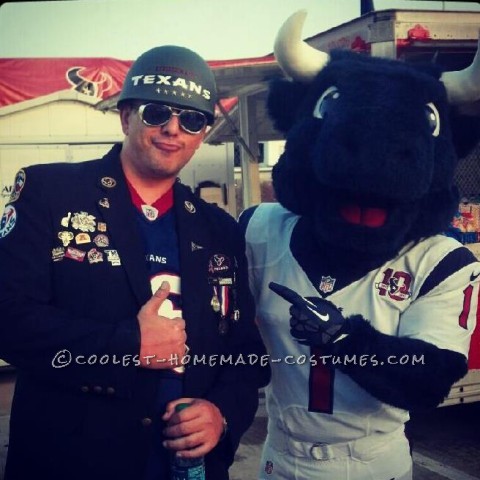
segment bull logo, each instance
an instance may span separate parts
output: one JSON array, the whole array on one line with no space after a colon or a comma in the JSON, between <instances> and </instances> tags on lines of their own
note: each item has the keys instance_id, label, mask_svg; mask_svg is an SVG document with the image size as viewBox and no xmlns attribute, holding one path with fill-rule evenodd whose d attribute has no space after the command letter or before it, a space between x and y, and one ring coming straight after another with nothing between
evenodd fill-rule
<instances>
[{"instance_id":1,"label":"bull logo","mask_svg":"<svg viewBox=\"0 0 480 480\"><path fill-rule=\"evenodd\" d=\"M214 254L209 260L208 269L209 273L217 274L229 270L231 263L229 257L223 254Z\"/></svg>"},{"instance_id":2,"label":"bull logo","mask_svg":"<svg viewBox=\"0 0 480 480\"><path fill-rule=\"evenodd\" d=\"M98 80L89 77L86 67L72 67L66 71L66 79L72 86L72 90L74 90L85 95L101 98L105 92L111 89L113 82L110 74L103 72L93 76L98 77Z\"/></svg>"},{"instance_id":3,"label":"bull logo","mask_svg":"<svg viewBox=\"0 0 480 480\"><path fill-rule=\"evenodd\" d=\"M222 255L217 255L217 254L213 256L215 263L218 267L222 266L223 262L225 261L225 257Z\"/></svg>"}]
</instances>

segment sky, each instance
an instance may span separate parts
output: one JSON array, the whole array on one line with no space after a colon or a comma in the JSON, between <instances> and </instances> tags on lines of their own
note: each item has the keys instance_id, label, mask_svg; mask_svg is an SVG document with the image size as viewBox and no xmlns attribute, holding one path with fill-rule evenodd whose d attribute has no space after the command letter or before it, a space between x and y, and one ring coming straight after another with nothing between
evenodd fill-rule
<instances>
[{"instance_id":1,"label":"sky","mask_svg":"<svg viewBox=\"0 0 480 480\"><path fill-rule=\"evenodd\" d=\"M135 59L143 52L155 46L165 44L177 44L191 48L208 60L218 60L262 56L271 53L276 32L286 18L299 9L306 9L308 13L304 28L304 39L357 17L360 13L360 0L73 0L67 1L6 2L0 8L0 58L59 57L110 57L125 60ZM480 2L409 0L373 0L376 10L395 8L436 10L467 10L480 11Z\"/></svg>"}]
</instances>

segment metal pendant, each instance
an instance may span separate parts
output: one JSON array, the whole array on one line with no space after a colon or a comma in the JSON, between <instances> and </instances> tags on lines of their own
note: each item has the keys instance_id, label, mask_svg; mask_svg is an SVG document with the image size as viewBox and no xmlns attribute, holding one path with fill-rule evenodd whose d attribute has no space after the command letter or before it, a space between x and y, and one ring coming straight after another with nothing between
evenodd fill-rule
<instances>
[{"instance_id":1,"label":"metal pendant","mask_svg":"<svg viewBox=\"0 0 480 480\"><path fill-rule=\"evenodd\" d=\"M218 296L215 294L214 294L211 300L211 305L214 312L218 313L220 311L221 305Z\"/></svg>"}]
</instances>

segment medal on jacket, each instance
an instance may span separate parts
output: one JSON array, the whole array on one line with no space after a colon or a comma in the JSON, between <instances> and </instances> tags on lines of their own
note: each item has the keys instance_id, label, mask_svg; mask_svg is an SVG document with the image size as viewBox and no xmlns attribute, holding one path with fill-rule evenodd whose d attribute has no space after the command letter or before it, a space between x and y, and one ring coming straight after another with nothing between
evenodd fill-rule
<instances>
[{"instance_id":1,"label":"medal on jacket","mask_svg":"<svg viewBox=\"0 0 480 480\"><path fill-rule=\"evenodd\" d=\"M229 286L225 285L219 285L213 287L214 291L214 296L219 304L216 303L214 309L220 316L218 328L221 335L224 335L228 332L229 326L227 318L227 314L229 307Z\"/></svg>"},{"instance_id":2,"label":"medal on jacket","mask_svg":"<svg viewBox=\"0 0 480 480\"><path fill-rule=\"evenodd\" d=\"M234 266L232 288L232 308L231 319L235 322L237 322L240 318L240 311L238 308L238 298L237 281L236 272L238 268L238 263L236 257L234 257Z\"/></svg>"},{"instance_id":3,"label":"medal on jacket","mask_svg":"<svg viewBox=\"0 0 480 480\"><path fill-rule=\"evenodd\" d=\"M214 286L214 293L213 295L210 303L214 312L218 313L219 312L221 307L219 299L216 293L216 289Z\"/></svg>"},{"instance_id":4,"label":"medal on jacket","mask_svg":"<svg viewBox=\"0 0 480 480\"><path fill-rule=\"evenodd\" d=\"M211 256L208 263L208 274L209 272L208 283L213 287L213 295L210 304L214 312L219 314L218 322L218 330L220 335L226 335L229 329L230 323L230 299L232 288L234 285L234 277L232 277L232 266L230 258L226 255L222 253L218 253Z\"/></svg>"}]
</instances>

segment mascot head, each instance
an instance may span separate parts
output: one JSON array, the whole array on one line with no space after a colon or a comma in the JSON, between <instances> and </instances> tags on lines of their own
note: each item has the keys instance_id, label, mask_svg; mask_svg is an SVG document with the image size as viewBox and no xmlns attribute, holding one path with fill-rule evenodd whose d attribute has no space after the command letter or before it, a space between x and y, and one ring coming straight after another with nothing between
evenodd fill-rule
<instances>
[{"instance_id":1,"label":"mascot head","mask_svg":"<svg viewBox=\"0 0 480 480\"><path fill-rule=\"evenodd\" d=\"M442 73L439 67L432 65L422 66L345 51L333 51L330 55L312 48L300 39L306 12L300 11L290 17L279 31L275 45L275 56L282 69L292 80L281 79L271 84L268 101L268 109L277 129L284 131L286 138L285 151L273 171L273 183L278 200L286 208L309 219L316 239L320 244L368 258L387 259L394 255L406 244L443 231L447 228L458 206L458 198L453 178L458 156L472 148L479 139L479 118L462 115L461 107L480 99L480 56L478 52L472 65L464 71Z\"/></svg>"}]
</instances>

